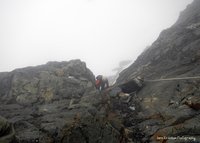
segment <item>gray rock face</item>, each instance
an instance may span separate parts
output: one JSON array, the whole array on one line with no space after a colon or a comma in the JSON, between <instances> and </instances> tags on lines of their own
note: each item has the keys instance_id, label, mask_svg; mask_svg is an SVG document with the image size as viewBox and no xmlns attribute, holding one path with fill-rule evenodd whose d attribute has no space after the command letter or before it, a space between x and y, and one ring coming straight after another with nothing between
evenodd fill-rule
<instances>
[{"instance_id":1,"label":"gray rock face","mask_svg":"<svg viewBox=\"0 0 200 143\"><path fill-rule=\"evenodd\" d=\"M175 80L165 81L159 81L155 82L146 80L169 78L175 78L199 76L200 74L200 37L199 33L200 27L200 0L194 0L194 2L187 7L181 14L176 23L168 29L164 30L150 48L146 49L137 59L133 64L122 72L117 80L117 85L138 76L144 76L144 87L137 93L137 97L141 99L138 103L141 108L136 109L136 114L131 116L131 113L124 117L127 122L132 123L126 126L132 129L138 129L135 133L135 140L138 132L141 133L137 141L142 142L146 141L150 142L154 142L158 141L163 142L166 140L169 142L186 142L195 141L200 142L200 128L197 123L200 119L199 115L200 113L199 99L200 95L200 79ZM176 141L171 138L167 139L163 137L179 137L189 137L186 141L180 138ZM133 124L135 121L136 125Z\"/></svg>"},{"instance_id":2,"label":"gray rock face","mask_svg":"<svg viewBox=\"0 0 200 143\"><path fill-rule=\"evenodd\" d=\"M18 69L10 73L0 75L1 80L0 81L0 88L1 94L0 98L6 102L12 102L14 99L18 103L22 105L29 105L40 102L50 102L59 98L64 98L81 97L85 93L88 88L93 88L94 78L93 74L86 67L85 63L83 63L78 60L74 60L74 61L58 63L59 62L51 62L41 66L35 67L30 67L22 69Z\"/></svg>"},{"instance_id":3,"label":"gray rock face","mask_svg":"<svg viewBox=\"0 0 200 143\"><path fill-rule=\"evenodd\" d=\"M15 139L15 132L12 124L10 123L4 118L0 116L0 143L8 143L17 141Z\"/></svg>"},{"instance_id":4,"label":"gray rock face","mask_svg":"<svg viewBox=\"0 0 200 143\"><path fill-rule=\"evenodd\" d=\"M39 143L68 142L72 143L79 142L98 142L98 140L102 140L102 142L116 142L121 134L116 130L112 130L112 126L108 127L104 125L111 125L103 118L106 118L106 109L99 112L103 106L101 102L101 97L94 87L95 78L91 71L86 67L85 63L78 60L74 60L67 62L50 62L45 65L34 67L30 67L15 70L9 73L0 73L0 115L8 119L9 122L13 124L16 138L15 142L24 143L34 143L41 142ZM0 118L0 142L5 140L4 136L9 134L11 125L6 122L6 120ZM6 142L10 143L13 141L10 140Z\"/></svg>"},{"instance_id":5,"label":"gray rock face","mask_svg":"<svg viewBox=\"0 0 200 143\"><path fill-rule=\"evenodd\" d=\"M200 15L200 0L194 0L181 15L177 22L170 28L163 31L155 42L139 56L135 63L121 73L116 83L122 86L114 87L100 93L94 88L95 77L85 64L79 60L74 60L67 62L50 62L45 65L34 67L30 67L22 69L18 69L8 73L0 73L0 116L7 118L0 118L0 142L7 143L15 142L24 143L89 143L131 143L135 142L139 143L158 142L180 143L185 142L200 142L200 128L199 124L200 118L200 79L175 80L163 81L149 81L152 79L173 78L177 78L200 75ZM139 76L144 77L144 82L141 86L135 85L131 82L121 84ZM128 92L129 94L122 93L121 91Z\"/></svg>"}]
</instances>

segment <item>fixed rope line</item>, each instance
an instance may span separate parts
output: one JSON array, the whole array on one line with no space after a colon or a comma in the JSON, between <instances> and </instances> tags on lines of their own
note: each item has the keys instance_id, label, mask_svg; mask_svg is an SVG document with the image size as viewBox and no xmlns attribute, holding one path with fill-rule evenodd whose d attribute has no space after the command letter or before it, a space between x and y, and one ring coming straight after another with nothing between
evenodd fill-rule
<instances>
[{"instance_id":1,"label":"fixed rope line","mask_svg":"<svg viewBox=\"0 0 200 143\"><path fill-rule=\"evenodd\" d=\"M194 79L200 79L200 76L196 76L192 77L187 77L173 78L160 79L150 80L144 80L147 82L153 82L166 81L170 81L181 80Z\"/></svg>"},{"instance_id":2,"label":"fixed rope line","mask_svg":"<svg viewBox=\"0 0 200 143\"><path fill-rule=\"evenodd\" d=\"M181 80L196 79L200 79L200 76L194 76L192 77L185 77L171 78L162 78L164 79L160 78L162 79L148 80L144 80L144 82L152 82L167 81L172 81ZM115 84L109 87L109 91L110 90L115 87L117 87L126 83L132 80L135 80L133 79L135 78L131 79L130 80L119 84Z\"/></svg>"}]
</instances>

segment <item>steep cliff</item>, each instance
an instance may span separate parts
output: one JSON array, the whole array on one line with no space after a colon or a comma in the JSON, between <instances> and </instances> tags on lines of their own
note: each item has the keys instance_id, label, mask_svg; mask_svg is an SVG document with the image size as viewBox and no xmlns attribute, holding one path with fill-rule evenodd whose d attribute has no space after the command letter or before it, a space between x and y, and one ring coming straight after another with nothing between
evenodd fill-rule
<instances>
[{"instance_id":1,"label":"steep cliff","mask_svg":"<svg viewBox=\"0 0 200 143\"><path fill-rule=\"evenodd\" d=\"M166 140L169 142L185 142L194 141L194 138L200 142L200 128L199 124L200 118L200 79L175 80L163 81L151 81L156 79L177 78L200 76L200 0L194 0L192 4L188 5L186 9L181 13L179 18L175 24L162 32L156 41L147 49L142 53L132 65L120 73L117 83L119 84L138 76L143 76L145 80L143 88L137 94L137 96L140 100L139 104L140 108L136 109L138 114L133 115L127 119L130 123L137 122L137 125L129 125L130 129L138 128L143 136L139 139L140 142L149 141L153 142L156 141L164 142ZM191 139L185 138L186 140L180 137L191 137ZM179 137L179 140L174 139ZM168 138L170 137L176 137L174 138Z\"/></svg>"}]
</instances>

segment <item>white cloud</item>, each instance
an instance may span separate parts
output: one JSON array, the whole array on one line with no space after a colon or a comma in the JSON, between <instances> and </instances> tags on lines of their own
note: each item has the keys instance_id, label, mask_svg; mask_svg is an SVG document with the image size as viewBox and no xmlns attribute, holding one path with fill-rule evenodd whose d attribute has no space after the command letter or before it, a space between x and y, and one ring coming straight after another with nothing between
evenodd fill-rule
<instances>
[{"instance_id":1,"label":"white cloud","mask_svg":"<svg viewBox=\"0 0 200 143\"><path fill-rule=\"evenodd\" d=\"M176 21L180 11L184 9L192 0L106 0L23 0L0 0L0 53L0 71L12 70L16 68L33 65L43 64L50 60L60 61L78 58L86 62L89 68L96 74L111 74L113 68L117 66L120 61L128 59L134 60L146 46L152 43L157 37L161 30L170 26Z\"/></svg>"}]
</instances>

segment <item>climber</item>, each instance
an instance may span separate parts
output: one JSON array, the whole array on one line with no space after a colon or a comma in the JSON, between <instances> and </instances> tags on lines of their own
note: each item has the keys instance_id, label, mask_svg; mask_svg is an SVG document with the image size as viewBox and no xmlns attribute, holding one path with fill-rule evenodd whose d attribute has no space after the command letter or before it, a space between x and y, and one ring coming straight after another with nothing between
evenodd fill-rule
<instances>
[{"instance_id":1,"label":"climber","mask_svg":"<svg viewBox=\"0 0 200 143\"><path fill-rule=\"evenodd\" d=\"M100 91L102 91L108 88L109 86L108 80L105 76L99 75L96 77L96 83L95 84L96 88Z\"/></svg>"}]
</instances>

